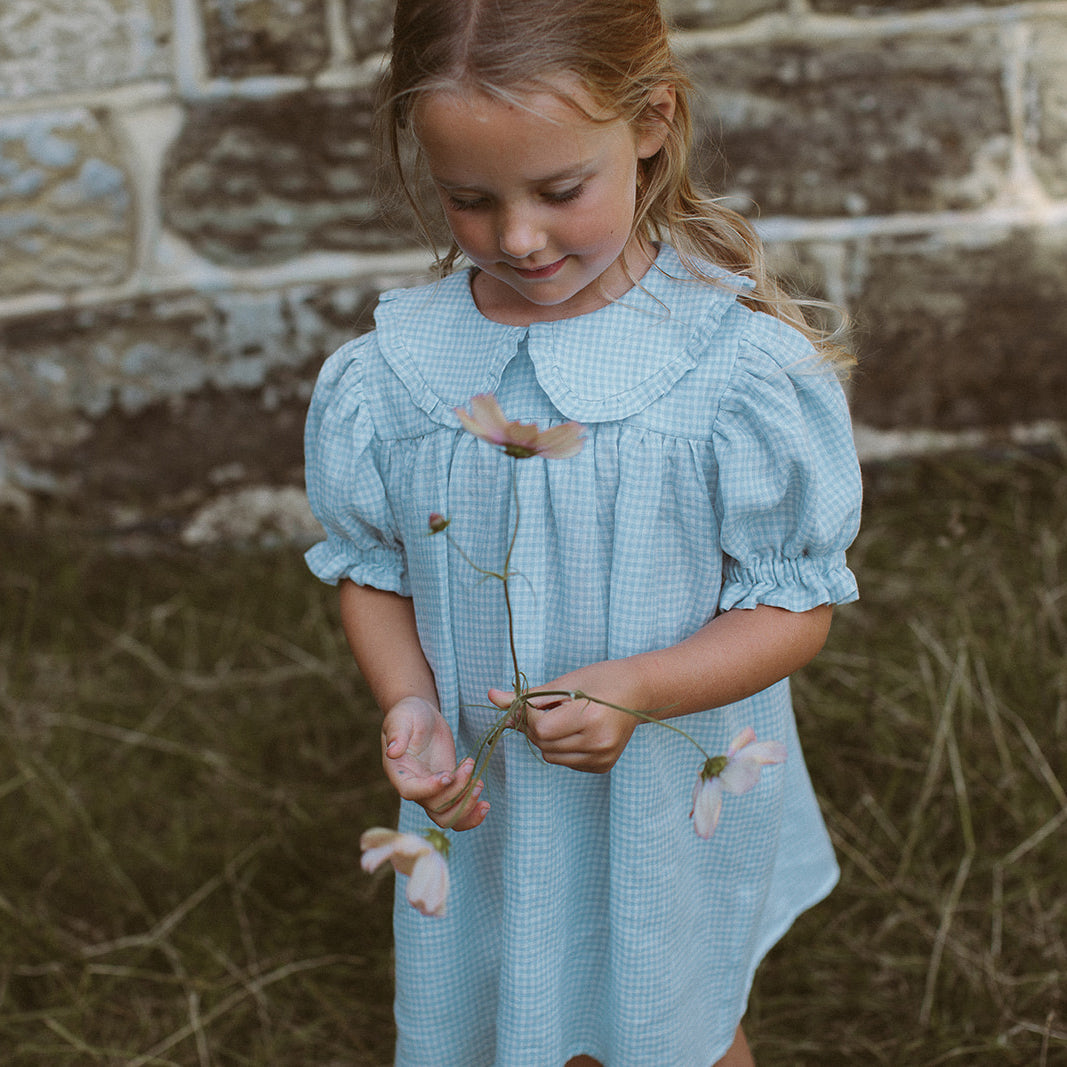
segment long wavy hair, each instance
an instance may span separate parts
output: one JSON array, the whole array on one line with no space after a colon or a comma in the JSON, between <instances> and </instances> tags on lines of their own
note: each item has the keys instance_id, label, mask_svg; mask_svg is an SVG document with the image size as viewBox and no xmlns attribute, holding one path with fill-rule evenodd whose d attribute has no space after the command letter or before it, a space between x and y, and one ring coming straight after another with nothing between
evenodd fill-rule
<instances>
[{"instance_id":1,"label":"long wavy hair","mask_svg":"<svg viewBox=\"0 0 1067 1067\"><path fill-rule=\"evenodd\" d=\"M666 83L676 90L676 106L660 151L640 161L633 233L645 242L669 241L691 273L715 285L719 281L701 265L709 263L751 279L755 287L738 298L747 307L771 314L803 332L826 358L842 369L854 361L839 341L846 331L843 312L834 331L823 330L810 321L804 308L829 308L825 302L789 296L769 268L762 241L745 218L696 188L690 173L693 128L690 81L673 56L667 26L656 0L397 0L391 60L383 85L379 113L384 140L398 177L398 189L413 211L430 248L436 248L433 226L426 213L409 165L413 113L420 95L437 90L478 91L513 103L534 92L548 92L579 108L579 104L560 92L561 76L576 79L600 108L640 130L665 121L652 104L653 94ZM438 272L448 274L462 254L454 242L443 256L435 252Z\"/></svg>"}]
</instances>

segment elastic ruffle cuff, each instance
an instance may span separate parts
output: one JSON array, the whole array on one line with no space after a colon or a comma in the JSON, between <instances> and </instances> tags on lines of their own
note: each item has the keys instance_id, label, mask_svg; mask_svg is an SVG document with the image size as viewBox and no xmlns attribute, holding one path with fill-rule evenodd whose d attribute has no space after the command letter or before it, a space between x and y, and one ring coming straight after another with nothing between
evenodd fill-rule
<instances>
[{"instance_id":1,"label":"elastic ruffle cuff","mask_svg":"<svg viewBox=\"0 0 1067 1067\"><path fill-rule=\"evenodd\" d=\"M795 612L807 611L824 604L845 604L859 599L856 579L845 563L845 556L841 555L814 557L810 556L765 558L743 566L735 561L727 560L724 568L722 589L720 597L720 611L726 611L734 608L751 609L763 603Z\"/></svg>"},{"instance_id":2,"label":"elastic ruffle cuff","mask_svg":"<svg viewBox=\"0 0 1067 1067\"><path fill-rule=\"evenodd\" d=\"M411 596L410 583L405 569L398 565L398 558L387 549L383 548L360 553L355 551L350 543L340 543L332 538L312 546L304 555L309 568L317 578L327 584L335 585L343 579L348 579L358 584L396 593L407 598Z\"/></svg>"}]
</instances>

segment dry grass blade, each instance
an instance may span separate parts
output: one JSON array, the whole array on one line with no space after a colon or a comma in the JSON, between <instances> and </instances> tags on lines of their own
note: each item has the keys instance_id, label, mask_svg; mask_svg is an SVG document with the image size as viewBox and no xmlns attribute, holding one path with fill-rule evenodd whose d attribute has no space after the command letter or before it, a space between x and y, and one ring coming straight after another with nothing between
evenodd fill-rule
<instances>
[{"instance_id":1,"label":"dry grass blade","mask_svg":"<svg viewBox=\"0 0 1067 1067\"><path fill-rule=\"evenodd\" d=\"M1012 850L1002 861L1001 866L1010 867L1018 863L1029 853L1057 833L1067 822L1067 811L1061 811L1041 825L1037 830Z\"/></svg>"},{"instance_id":2,"label":"dry grass blade","mask_svg":"<svg viewBox=\"0 0 1067 1067\"><path fill-rule=\"evenodd\" d=\"M192 1023L180 1028L144 1053L129 1060L126 1067L144 1067L228 1013L243 1001L257 995L270 986L304 972L340 964L361 962L357 958L341 955L298 961L280 966L250 981Z\"/></svg>"},{"instance_id":3,"label":"dry grass blade","mask_svg":"<svg viewBox=\"0 0 1067 1067\"><path fill-rule=\"evenodd\" d=\"M926 1026L930 1024L936 993L936 985L945 948L975 856L976 848L971 813L960 755L954 732L949 725L947 732L947 742L953 782L959 807L961 827L964 841L964 851L943 908L931 955L925 983L924 994L919 1013L920 1024ZM951 711L946 707L946 719Z\"/></svg>"},{"instance_id":4,"label":"dry grass blade","mask_svg":"<svg viewBox=\"0 0 1067 1067\"><path fill-rule=\"evenodd\" d=\"M173 669L149 648L127 633L118 633L114 639L115 646L129 653L166 683L197 693L205 693L237 689L269 689L293 680L306 678L312 672L304 665L279 666L268 670L239 670L228 667L211 676L183 669Z\"/></svg>"},{"instance_id":5,"label":"dry grass blade","mask_svg":"<svg viewBox=\"0 0 1067 1067\"><path fill-rule=\"evenodd\" d=\"M85 958L95 958L134 948L150 948L163 945L176 928L198 907L225 884L226 874L220 874L208 880L159 921L147 933L126 936L109 942L85 945L80 952ZM264 837L248 846L232 864L236 868L248 862L268 845L268 839Z\"/></svg>"},{"instance_id":6,"label":"dry grass blade","mask_svg":"<svg viewBox=\"0 0 1067 1067\"><path fill-rule=\"evenodd\" d=\"M267 1064L378 1067L392 1060L391 882L363 878L358 867L358 832L395 818L394 799L380 771L378 711L350 665L333 592L309 579L297 552L162 553L135 566L84 540L43 538L0 530L0 837L0 1059L9 1067L212 1067ZM1016 455L868 468L865 527L851 555L864 599L839 610L826 651L794 680L801 736L843 871L829 901L802 917L756 975L746 1026L761 1067L822 1067L829 1064L1001 1067L1067 1064L1067 906L1062 875L1067 789L1067 468L1062 457Z\"/></svg>"},{"instance_id":7,"label":"dry grass blade","mask_svg":"<svg viewBox=\"0 0 1067 1067\"><path fill-rule=\"evenodd\" d=\"M1060 806L1061 811L1067 812L1067 793L1052 769L1044 752L1026 723L1016 714L1005 708L1003 713L1013 723L1030 755L1040 777L1046 784Z\"/></svg>"}]
</instances>

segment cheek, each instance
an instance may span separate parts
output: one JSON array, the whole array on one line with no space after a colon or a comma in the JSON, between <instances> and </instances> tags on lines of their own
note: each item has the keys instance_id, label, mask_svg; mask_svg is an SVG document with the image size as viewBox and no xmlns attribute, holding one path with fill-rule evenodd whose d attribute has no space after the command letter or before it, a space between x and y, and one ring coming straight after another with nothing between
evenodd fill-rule
<instances>
[{"instance_id":1,"label":"cheek","mask_svg":"<svg viewBox=\"0 0 1067 1067\"><path fill-rule=\"evenodd\" d=\"M476 213L451 212L445 211L445 219L455 241L464 252L471 253L486 247L487 226L480 222Z\"/></svg>"},{"instance_id":2,"label":"cheek","mask_svg":"<svg viewBox=\"0 0 1067 1067\"><path fill-rule=\"evenodd\" d=\"M627 194L627 189L619 189L613 197L609 197L576 220L570 232L575 241L596 245L604 243L613 243L628 237L634 216L634 197Z\"/></svg>"}]
</instances>

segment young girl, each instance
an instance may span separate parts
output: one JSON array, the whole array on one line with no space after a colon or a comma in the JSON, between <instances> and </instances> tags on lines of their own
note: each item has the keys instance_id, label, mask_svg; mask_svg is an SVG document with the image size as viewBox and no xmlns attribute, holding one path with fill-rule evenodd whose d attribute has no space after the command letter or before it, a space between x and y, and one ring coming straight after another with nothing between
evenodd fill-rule
<instances>
[{"instance_id":1,"label":"young girl","mask_svg":"<svg viewBox=\"0 0 1067 1067\"><path fill-rule=\"evenodd\" d=\"M799 748L786 678L822 647L833 606L857 596L843 553L857 530L861 488L846 408L834 369L835 353L768 277L756 237L742 219L697 195L685 171L692 130L686 93L656 0L399 0L385 112L403 189L417 188L401 164L412 147L454 239L435 284L382 295L373 332L346 345L323 367L306 429L309 497L328 534L307 556L316 575L340 586L344 631L383 712L383 766L401 797L401 830L450 827L451 895L444 918L419 916L399 893L395 914L397 1063L414 1067L549 1067L597 1063L614 1067L697 1067L752 1063L740 1024L756 965L800 912L830 892L838 872ZM524 736L509 731L480 782L468 790L477 741L508 701L512 670L503 597L442 537L428 537L427 516L438 511L469 560L499 569L520 509L511 588L517 658L532 690L576 690L680 724L713 755L746 726L789 751L746 796L730 797L713 840L699 840L688 817L700 756L677 734L596 702L535 696ZM586 427L585 449L571 459L515 461L463 430L454 411L479 393L495 393L507 418L549 427L574 419Z\"/></svg>"}]
</instances>

